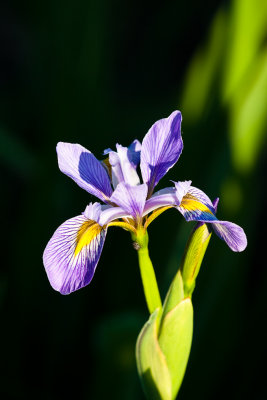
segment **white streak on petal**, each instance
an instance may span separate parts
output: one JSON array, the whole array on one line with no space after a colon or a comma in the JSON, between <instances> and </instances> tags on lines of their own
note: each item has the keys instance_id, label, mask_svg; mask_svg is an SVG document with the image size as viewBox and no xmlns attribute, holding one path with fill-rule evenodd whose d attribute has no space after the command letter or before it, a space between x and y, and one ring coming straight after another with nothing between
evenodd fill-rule
<instances>
[{"instance_id":1,"label":"white streak on petal","mask_svg":"<svg viewBox=\"0 0 267 400\"><path fill-rule=\"evenodd\" d=\"M109 153L109 162L111 166L112 170L112 182L114 189L116 188L119 183L124 182L129 184L133 186L138 185L140 181L139 177L136 171L137 166L140 160L140 150L139 148L141 145L136 139L128 148L120 145L121 144L116 144L117 152L107 149L105 150L105 154Z\"/></svg>"},{"instance_id":2,"label":"white streak on petal","mask_svg":"<svg viewBox=\"0 0 267 400\"><path fill-rule=\"evenodd\" d=\"M180 182L174 182L176 190L176 194L178 201L177 205L179 205L181 202L183 198L187 193L190 189L190 188L192 181L182 181L184 182L178 181Z\"/></svg>"},{"instance_id":3,"label":"white streak on petal","mask_svg":"<svg viewBox=\"0 0 267 400\"><path fill-rule=\"evenodd\" d=\"M87 206L85 210L82 214L87 218L94 221L99 222L99 219L101 214L102 206L100 203L96 202L95 203L91 203Z\"/></svg>"}]
</instances>

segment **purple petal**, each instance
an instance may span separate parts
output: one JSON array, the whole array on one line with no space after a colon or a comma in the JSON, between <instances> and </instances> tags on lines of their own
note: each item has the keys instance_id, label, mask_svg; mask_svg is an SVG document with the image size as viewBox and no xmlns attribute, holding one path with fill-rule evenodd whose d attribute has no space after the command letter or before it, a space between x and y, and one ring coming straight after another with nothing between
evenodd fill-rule
<instances>
[{"instance_id":1,"label":"purple petal","mask_svg":"<svg viewBox=\"0 0 267 400\"><path fill-rule=\"evenodd\" d=\"M233 223L225 221L219 221L215 223L212 223L212 226L216 234L223 240L224 240L231 249L232 250L236 252L240 252L244 250L246 248L247 244L247 239L243 229L239 226Z\"/></svg>"},{"instance_id":2,"label":"purple petal","mask_svg":"<svg viewBox=\"0 0 267 400\"><path fill-rule=\"evenodd\" d=\"M177 208L182 214L187 221L212 222L217 220L214 209L213 204L206 194L202 191L196 188L189 185L186 194L182 198L182 200L180 204ZM186 182L182 183L179 182L175 184L177 192L177 197L181 196L182 189L186 189ZM189 184L188 180L187 184Z\"/></svg>"},{"instance_id":3,"label":"purple petal","mask_svg":"<svg viewBox=\"0 0 267 400\"><path fill-rule=\"evenodd\" d=\"M101 215L99 219L99 225L104 226L108 225L110 222L120 218L126 218L131 216L127 213L126 213L124 209L120 207L108 206L102 206L102 210Z\"/></svg>"},{"instance_id":4,"label":"purple petal","mask_svg":"<svg viewBox=\"0 0 267 400\"><path fill-rule=\"evenodd\" d=\"M132 216L137 219L141 218L144 208L146 200L147 194L147 185L145 184L140 185L136 186L131 186L126 183L119 183L112 195L110 200L115 203L123 209L124 209L126 213Z\"/></svg>"},{"instance_id":5,"label":"purple petal","mask_svg":"<svg viewBox=\"0 0 267 400\"><path fill-rule=\"evenodd\" d=\"M82 213L87 219L92 220L98 223L99 223L99 219L101 214L102 207L103 207L100 203L96 202L94 203L90 203L86 208L84 212ZM107 207L109 207L108 205Z\"/></svg>"},{"instance_id":6,"label":"purple petal","mask_svg":"<svg viewBox=\"0 0 267 400\"><path fill-rule=\"evenodd\" d=\"M195 187L191 186L188 189L187 194L186 192L187 197L190 197L191 199L196 200L202 203L211 210L214 215L216 213L215 208L212 202L208 196L201 190ZM215 205L219 204L215 202Z\"/></svg>"},{"instance_id":7,"label":"purple petal","mask_svg":"<svg viewBox=\"0 0 267 400\"><path fill-rule=\"evenodd\" d=\"M176 206L178 200L176 195L176 191L174 187L170 187L161 190L153 194L153 196L146 201L144 209L143 216L144 216L158 208L168 206Z\"/></svg>"},{"instance_id":8,"label":"purple petal","mask_svg":"<svg viewBox=\"0 0 267 400\"><path fill-rule=\"evenodd\" d=\"M148 186L149 195L151 195L155 186L156 186L159 181L166 173L177 161L183 149L183 144L181 136L181 123L182 117L180 111L174 111L169 117L158 121L152 126L144 138L142 143L141 154L141 169L143 180Z\"/></svg>"},{"instance_id":9,"label":"purple petal","mask_svg":"<svg viewBox=\"0 0 267 400\"><path fill-rule=\"evenodd\" d=\"M100 203L94 202L96 203L90 203L82 214L87 218L96 222L102 227L106 226L110 222L117 219L130 217L131 216L124 211L121 207L116 207L109 205L101 205Z\"/></svg>"},{"instance_id":10,"label":"purple petal","mask_svg":"<svg viewBox=\"0 0 267 400\"><path fill-rule=\"evenodd\" d=\"M194 221L205 222L205 223L217 221L217 219L215 215L205 206L200 203L192 205L192 204L188 205L183 203L180 206L176 207L188 222L190 221Z\"/></svg>"},{"instance_id":11,"label":"purple petal","mask_svg":"<svg viewBox=\"0 0 267 400\"><path fill-rule=\"evenodd\" d=\"M247 238L242 228L235 224L230 222L218 220L215 215L219 199L215 198L213 204L205 193L198 189L193 187L190 187L187 193L183 198L181 204L176 208L180 211L187 221L198 221L204 223L210 223L217 235L228 244L229 247L234 251L243 251L247 245Z\"/></svg>"},{"instance_id":12,"label":"purple petal","mask_svg":"<svg viewBox=\"0 0 267 400\"><path fill-rule=\"evenodd\" d=\"M130 161L135 167L136 169L139 164L140 164L140 160L141 148L142 147L140 142L136 139L137 140L134 140L128 148L128 157Z\"/></svg>"},{"instance_id":13,"label":"purple petal","mask_svg":"<svg viewBox=\"0 0 267 400\"><path fill-rule=\"evenodd\" d=\"M43 256L43 260L46 272L51 285L53 288L63 294L68 294L81 288L89 284L92 279L103 248L106 234L106 230L101 227L93 221L88 220L84 215L81 215L70 219L65 222L57 229L45 248Z\"/></svg>"},{"instance_id":14,"label":"purple petal","mask_svg":"<svg viewBox=\"0 0 267 400\"><path fill-rule=\"evenodd\" d=\"M65 174L71 178L81 187L91 194L97 197L103 201L107 202L112 193L112 190L109 178L107 173L100 161L98 161L92 153L79 144L75 144L59 142L57 146L58 162L60 170Z\"/></svg>"},{"instance_id":15,"label":"purple petal","mask_svg":"<svg viewBox=\"0 0 267 400\"><path fill-rule=\"evenodd\" d=\"M214 199L216 200L213 201L213 207L215 211L215 213L217 213L217 209L219 201L219 198L218 197Z\"/></svg>"},{"instance_id":16,"label":"purple petal","mask_svg":"<svg viewBox=\"0 0 267 400\"><path fill-rule=\"evenodd\" d=\"M133 186L139 184L140 180L136 170L138 164L140 159L140 143L136 140L128 148L122 146L118 144L116 145L117 153L109 149L105 149L105 154L109 153L109 162L111 166L112 170L112 182L114 189L119 183L123 182L127 183Z\"/></svg>"}]
</instances>

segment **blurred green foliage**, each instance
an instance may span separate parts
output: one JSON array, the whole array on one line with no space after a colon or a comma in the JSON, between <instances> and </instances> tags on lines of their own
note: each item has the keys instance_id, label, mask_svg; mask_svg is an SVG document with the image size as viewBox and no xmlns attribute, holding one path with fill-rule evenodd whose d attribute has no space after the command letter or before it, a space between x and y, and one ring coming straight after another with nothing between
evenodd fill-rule
<instances>
[{"instance_id":1,"label":"blurred green foliage","mask_svg":"<svg viewBox=\"0 0 267 400\"><path fill-rule=\"evenodd\" d=\"M264 264L266 193L267 69L267 4L265 0L206 1L204 5L196 0L156 2L88 1L83 0L73 1L22 2L11 0L0 5L1 48L0 83L0 150L2 177L2 266L0 276L1 341L1 378L0 393L2 399L58 399L71 397L77 399L143 399L134 361L134 342L147 317L135 252L131 247L130 236L122 230L110 228L95 277L90 286L67 297L60 296L49 286L42 264L42 252L51 234L64 220L81 213L92 198L58 170L55 149L57 141L77 142L88 148L100 159L105 148L114 146L116 142L127 145L135 138L141 139L152 124L176 108L182 110L184 150L179 161L158 186L165 187L169 179L182 180L189 179L212 198L220 196L218 218L237 222L246 230L249 245L244 253L234 254L213 234L199 276L193 298L195 309L195 326L192 350L186 375L179 395L179 399L215 399L219 394L229 399L263 399L267 397L263 371L265 339L263 316L266 303L266 270ZM184 221L174 210L169 210L150 226L150 249L163 296L178 267L192 225Z\"/></svg>"}]
</instances>

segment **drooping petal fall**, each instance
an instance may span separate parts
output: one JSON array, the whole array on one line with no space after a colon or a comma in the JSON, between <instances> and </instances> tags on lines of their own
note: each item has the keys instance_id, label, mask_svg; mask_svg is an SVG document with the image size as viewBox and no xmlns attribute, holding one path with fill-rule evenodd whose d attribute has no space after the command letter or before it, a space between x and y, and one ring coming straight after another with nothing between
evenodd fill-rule
<instances>
[{"instance_id":1,"label":"drooping petal fall","mask_svg":"<svg viewBox=\"0 0 267 400\"><path fill-rule=\"evenodd\" d=\"M68 294L81 288L89 284L92 279L103 248L106 234L106 230L96 222L88 219L83 215L81 215L70 219L65 222L57 229L45 248L43 256L43 260L46 272L51 285L54 289L58 291L62 294Z\"/></svg>"},{"instance_id":2,"label":"drooping petal fall","mask_svg":"<svg viewBox=\"0 0 267 400\"><path fill-rule=\"evenodd\" d=\"M141 169L143 180L148 186L149 197L152 193L154 188L160 180L166 173L177 161L183 149L183 144L181 136L181 123L182 117L180 111L175 111L168 117L155 122L144 138L142 143L141 154Z\"/></svg>"},{"instance_id":3,"label":"drooping petal fall","mask_svg":"<svg viewBox=\"0 0 267 400\"><path fill-rule=\"evenodd\" d=\"M247 239L244 230L239 226L233 223L226 221L218 221L217 223L213 223L212 226L214 231L217 235L219 237L226 242L231 249L232 250L236 252L240 252L244 250L246 248L247 244Z\"/></svg>"},{"instance_id":4,"label":"drooping petal fall","mask_svg":"<svg viewBox=\"0 0 267 400\"><path fill-rule=\"evenodd\" d=\"M60 170L65 174L71 178L81 187L91 194L97 197L104 202L108 202L109 198L112 194L112 190L108 174L103 166L92 153L79 144L75 144L59 142L57 146L58 162Z\"/></svg>"},{"instance_id":5,"label":"drooping petal fall","mask_svg":"<svg viewBox=\"0 0 267 400\"><path fill-rule=\"evenodd\" d=\"M220 239L224 240L231 249L232 250L237 252L243 251L247 245L247 239L243 229L239 226L231 222L218 220L215 214L215 209L217 208L218 198L212 203L208 196L200 190L190 186L188 193L184 196L180 205L176 207L181 213L187 221L197 221L210 224L217 235Z\"/></svg>"}]
</instances>

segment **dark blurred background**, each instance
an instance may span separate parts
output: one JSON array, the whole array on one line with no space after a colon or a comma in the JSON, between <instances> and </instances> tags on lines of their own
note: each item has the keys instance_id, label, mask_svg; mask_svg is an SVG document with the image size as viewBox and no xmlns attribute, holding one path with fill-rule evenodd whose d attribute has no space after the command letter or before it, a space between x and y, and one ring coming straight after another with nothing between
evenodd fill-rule
<instances>
[{"instance_id":1,"label":"dark blurred background","mask_svg":"<svg viewBox=\"0 0 267 400\"><path fill-rule=\"evenodd\" d=\"M240 224L248 235L248 246L244 253L235 254L214 234L205 257L194 294L195 322L194 337L188 368L178 398L182 400L226 398L231 399L266 399L265 366L266 336L265 332L266 300L266 204L267 62L267 0L200 1L131 1L24 1L5 0L0 4L0 122L2 263L0 276L1 350L0 394L2 399L143 399L135 364L134 345L139 331L148 317L135 253L128 233L118 228L110 228L94 279L89 286L68 296L61 296L50 287L42 263L42 253L54 230L65 220L81 213L93 198L58 170L55 148L58 141L81 143L101 159L103 150L118 143L128 145L136 138L141 140L154 121L169 115L174 109L182 110L184 150L178 163L159 184L158 189L170 184L169 180L190 180L212 198L220 197L218 218ZM169 209L150 226L150 250L163 297L181 260L184 247L193 224L185 222L179 213Z\"/></svg>"}]
</instances>

